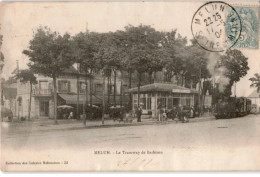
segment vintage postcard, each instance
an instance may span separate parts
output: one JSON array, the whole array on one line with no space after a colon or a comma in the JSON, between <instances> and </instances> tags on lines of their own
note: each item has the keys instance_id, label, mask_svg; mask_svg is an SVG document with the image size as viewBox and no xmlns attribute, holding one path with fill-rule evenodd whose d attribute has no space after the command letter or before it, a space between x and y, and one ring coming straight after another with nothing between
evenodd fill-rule
<instances>
[{"instance_id":1,"label":"vintage postcard","mask_svg":"<svg viewBox=\"0 0 260 177\"><path fill-rule=\"evenodd\" d=\"M6 172L21 171L203 171L251 171L260 170L260 93L259 2L228 1L195 1L185 2L179 1L145 2L0 2L0 29L1 51L0 55L1 83L1 155L1 170Z\"/></svg>"}]
</instances>

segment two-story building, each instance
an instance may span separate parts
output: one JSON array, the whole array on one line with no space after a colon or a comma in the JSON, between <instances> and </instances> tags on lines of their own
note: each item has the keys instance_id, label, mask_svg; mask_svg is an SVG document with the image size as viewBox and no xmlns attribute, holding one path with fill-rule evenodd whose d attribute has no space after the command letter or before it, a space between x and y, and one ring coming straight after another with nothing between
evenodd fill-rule
<instances>
[{"instance_id":1,"label":"two-story building","mask_svg":"<svg viewBox=\"0 0 260 177\"><path fill-rule=\"evenodd\" d=\"M103 80L101 74L95 74L93 81L92 88L92 92L90 93L90 87L83 74L79 74L78 70L73 65L68 69L67 69L61 77L57 78L58 106L66 104L75 107L74 111L76 112L77 105L79 102L79 113L82 114L83 112L83 106L88 103L90 103L90 94L92 95L92 104L98 106L102 106L103 92ZM53 86L53 79L39 74L35 74L37 80L37 84L33 86L32 92L31 107L31 118L54 118ZM29 83L22 83L18 81L17 84L17 103L18 111L16 115L20 117L28 117L28 110L30 95L30 87ZM129 98L125 92L128 86L121 72L118 72L116 82L116 104L118 105L121 103L125 105L129 102L128 98ZM105 99L107 104L109 98L111 104L114 104L114 91L113 78L110 85L106 79L105 86ZM111 88L108 89L109 84ZM108 92L110 89L110 93Z\"/></svg>"}]
</instances>

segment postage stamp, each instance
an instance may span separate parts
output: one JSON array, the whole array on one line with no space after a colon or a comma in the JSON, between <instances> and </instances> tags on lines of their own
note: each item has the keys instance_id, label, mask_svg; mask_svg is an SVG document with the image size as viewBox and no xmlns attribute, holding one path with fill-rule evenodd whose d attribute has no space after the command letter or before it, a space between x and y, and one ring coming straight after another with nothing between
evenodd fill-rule
<instances>
[{"instance_id":1,"label":"postage stamp","mask_svg":"<svg viewBox=\"0 0 260 177\"><path fill-rule=\"evenodd\" d=\"M206 50L213 52L220 52L224 51L229 48L233 47L237 42L239 40L242 29L242 25L240 17L235 8L228 4L224 2L216 1L205 3L205 4L198 9L194 15L192 20L191 29L193 36L195 40L200 46Z\"/></svg>"},{"instance_id":2,"label":"postage stamp","mask_svg":"<svg viewBox=\"0 0 260 177\"><path fill-rule=\"evenodd\" d=\"M240 17L242 25L242 29L241 34L238 41L237 42L234 47L241 48L254 49L258 49L259 45L259 39L258 35L259 31L259 16L258 18L259 12L259 8L257 7L235 7L236 10Z\"/></svg>"}]
</instances>

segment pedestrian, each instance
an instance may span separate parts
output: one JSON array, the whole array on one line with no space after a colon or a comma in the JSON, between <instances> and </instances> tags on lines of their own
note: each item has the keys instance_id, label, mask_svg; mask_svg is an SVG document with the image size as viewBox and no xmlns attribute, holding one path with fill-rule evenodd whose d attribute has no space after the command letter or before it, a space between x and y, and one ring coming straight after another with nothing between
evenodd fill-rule
<instances>
[{"instance_id":1,"label":"pedestrian","mask_svg":"<svg viewBox=\"0 0 260 177\"><path fill-rule=\"evenodd\" d=\"M137 115L137 122L141 122L142 108L139 106L137 109L136 113Z\"/></svg>"},{"instance_id":2,"label":"pedestrian","mask_svg":"<svg viewBox=\"0 0 260 177\"><path fill-rule=\"evenodd\" d=\"M183 121L183 108L181 104L180 104L177 109L177 114L178 120Z\"/></svg>"},{"instance_id":3,"label":"pedestrian","mask_svg":"<svg viewBox=\"0 0 260 177\"><path fill-rule=\"evenodd\" d=\"M71 111L68 117L68 119L73 119L73 112Z\"/></svg>"},{"instance_id":4,"label":"pedestrian","mask_svg":"<svg viewBox=\"0 0 260 177\"><path fill-rule=\"evenodd\" d=\"M193 105L190 110L190 117L194 118L195 117L195 113Z\"/></svg>"},{"instance_id":5,"label":"pedestrian","mask_svg":"<svg viewBox=\"0 0 260 177\"><path fill-rule=\"evenodd\" d=\"M162 115L162 121L166 121L167 119L166 109L164 107Z\"/></svg>"}]
</instances>

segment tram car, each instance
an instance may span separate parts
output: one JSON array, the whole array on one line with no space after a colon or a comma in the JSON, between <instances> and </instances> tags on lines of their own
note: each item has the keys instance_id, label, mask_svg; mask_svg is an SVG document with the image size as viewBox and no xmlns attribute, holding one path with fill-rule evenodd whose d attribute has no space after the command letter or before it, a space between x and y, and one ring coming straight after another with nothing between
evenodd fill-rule
<instances>
[{"instance_id":1,"label":"tram car","mask_svg":"<svg viewBox=\"0 0 260 177\"><path fill-rule=\"evenodd\" d=\"M215 108L214 115L216 118L216 119L227 118L239 117L244 116L250 113L251 109L251 100L248 99L244 97L231 97L225 100L221 100L216 104Z\"/></svg>"}]
</instances>

